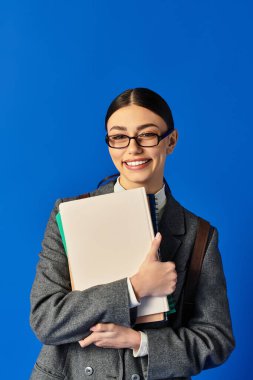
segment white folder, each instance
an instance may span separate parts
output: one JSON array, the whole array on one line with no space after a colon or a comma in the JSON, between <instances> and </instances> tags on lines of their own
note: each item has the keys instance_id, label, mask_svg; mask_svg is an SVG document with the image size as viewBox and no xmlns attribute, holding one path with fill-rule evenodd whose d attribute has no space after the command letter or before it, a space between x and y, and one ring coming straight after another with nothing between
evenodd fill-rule
<instances>
[{"instance_id":1,"label":"white folder","mask_svg":"<svg viewBox=\"0 0 253 380\"><path fill-rule=\"evenodd\" d=\"M144 187L65 202L59 204L59 210L64 233L71 277L72 290L84 290L92 286L104 284L134 275L145 258L150 249L154 235L147 197ZM163 313L169 310L167 297L143 297L137 311L139 321L144 322L163 319Z\"/></svg>"}]
</instances>

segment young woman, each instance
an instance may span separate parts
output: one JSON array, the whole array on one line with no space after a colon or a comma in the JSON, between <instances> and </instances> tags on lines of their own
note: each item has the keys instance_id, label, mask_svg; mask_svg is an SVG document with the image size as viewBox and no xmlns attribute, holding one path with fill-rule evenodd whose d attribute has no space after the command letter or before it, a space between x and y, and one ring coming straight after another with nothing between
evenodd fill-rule
<instances>
[{"instance_id":1,"label":"young woman","mask_svg":"<svg viewBox=\"0 0 253 380\"><path fill-rule=\"evenodd\" d=\"M213 226L209 240L195 297L194 311L187 321L183 323L182 308L182 298L188 263L195 239L197 227L197 216L187 210L175 200L164 178L164 169L166 158L174 151L178 138L169 106L157 93L144 88L135 88L123 92L110 104L106 117L105 124L107 133L106 138L111 158L119 172L119 177L91 192L90 197L117 191L122 191L144 186L147 194L154 194L157 207L157 218L159 231L154 240L145 260L134 276L103 285L96 286L83 291L71 291L68 264L55 218L60 202L79 198L58 199L49 219L42 245L36 276L31 293L31 325L39 340L44 344L31 375L31 380L62 379L74 380L89 379L188 379L202 370L220 365L227 359L234 347L234 342L226 291L226 285L218 245L218 230ZM159 296L172 294L175 302L176 313L160 323L153 323L142 325L136 324L136 307L145 296ZM158 261L157 256L158 247L166 261Z\"/></svg>"}]
</instances>

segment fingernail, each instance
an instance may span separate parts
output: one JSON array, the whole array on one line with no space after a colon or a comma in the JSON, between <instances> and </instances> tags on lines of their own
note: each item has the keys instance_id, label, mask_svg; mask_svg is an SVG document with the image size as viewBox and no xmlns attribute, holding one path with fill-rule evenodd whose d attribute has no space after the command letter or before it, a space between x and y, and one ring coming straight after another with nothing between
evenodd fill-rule
<instances>
[{"instance_id":1,"label":"fingernail","mask_svg":"<svg viewBox=\"0 0 253 380\"><path fill-rule=\"evenodd\" d=\"M155 237L155 239L158 239L156 240L160 239L161 235L158 231Z\"/></svg>"}]
</instances>

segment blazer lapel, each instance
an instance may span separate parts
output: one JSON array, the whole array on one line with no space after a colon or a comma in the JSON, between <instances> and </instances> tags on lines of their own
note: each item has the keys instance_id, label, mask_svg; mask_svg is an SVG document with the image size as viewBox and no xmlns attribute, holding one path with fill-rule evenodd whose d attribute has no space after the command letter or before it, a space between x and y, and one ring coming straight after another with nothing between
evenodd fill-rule
<instances>
[{"instance_id":1,"label":"blazer lapel","mask_svg":"<svg viewBox=\"0 0 253 380\"><path fill-rule=\"evenodd\" d=\"M160 247L160 255L162 261L174 261L174 258L178 250L181 245L181 239L177 237L185 234L185 229L184 214L182 206L174 199L168 186L165 187L166 197L166 203L164 211L158 227L159 227L159 231L162 235L162 239Z\"/></svg>"}]
</instances>

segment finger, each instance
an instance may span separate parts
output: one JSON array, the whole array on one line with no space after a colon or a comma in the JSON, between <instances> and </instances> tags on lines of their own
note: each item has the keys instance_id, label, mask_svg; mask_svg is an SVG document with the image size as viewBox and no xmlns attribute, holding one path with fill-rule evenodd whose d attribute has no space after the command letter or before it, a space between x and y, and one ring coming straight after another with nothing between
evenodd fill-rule
<instances>
[{"instance_id":1,"label":"finger","mask_svg":"<svg viewBox=\"0 0 253 380\"><path fill-rule=\"evenodd\" d=\"M114 333L108 332L96 332L92 333L92 338L90 339L85 338L84 340L78 342L83 349L91 344L95 344L93 345L100 347L105 347L106 345L110 346L114 340L115 338Z\"/></svg>"},{"instance_id":2,"label":"finger","mask_svg":"<svg viewBox=\"0 0 253 380\"><path fill-rule=\"evenodd\" d=\"M157 232L155 236L155 241L159 241L159 245L162 238L162 236L160 232Z\"/></svg>"},{"instance_id":3,"label":"finger","mask_svg":"<svg viewBox=\"0 0 253 380\"><path fill-rule=\"evenodd\" d=\"M147 260L157 261L158 259L157 252L160 246L161 241L162 237L160 233L158 232L152 242L150 251L149 252L147 256Z\"/></svg>"},{"instance_id":4,"label":"finger","mask_svg":"<svg viewBox=\"0 0 253 380\"><path fill-rule=\"evenodd\" d=\"M169 271L170 269L171 272L175 272L175 274L177 274L175 269L176 267L175 263L171 261L167 261L166 264L166 265Z\"/></svg>"},{"instance_id":5,"label":"finger","mask_svg":"<svg viewBox=\"0 0 253 380\"><path fill-rule=\"evenodd\" d=\"M90 328L90 332L91 331L101 332L112 331L114 324L112 323L99 323L95 325Z\"/></svg>"},{"instance_id":6,"label":"finger","mask_svg":"<svg viewBox=\"0 0 253 380\"><path fill-rule=\"evenodd\" d=\"M86 347L95 342L95 336L93 333L91 334L87 337L84 339L80 341L79 342L79 343L82 348Z\"/></svg>"}]
</instances>

